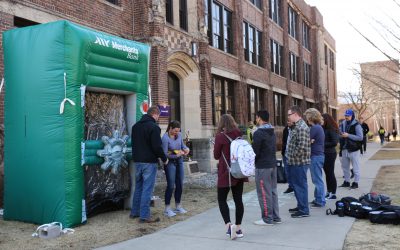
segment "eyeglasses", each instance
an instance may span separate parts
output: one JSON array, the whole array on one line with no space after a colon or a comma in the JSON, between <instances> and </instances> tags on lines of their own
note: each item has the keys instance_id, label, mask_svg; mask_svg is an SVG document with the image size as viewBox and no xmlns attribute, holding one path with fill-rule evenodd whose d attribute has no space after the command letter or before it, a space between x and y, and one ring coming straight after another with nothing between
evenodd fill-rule
<instances>
[{"instance_id":1,"label":"eyeglasses","mask_svg":"<svg viewBox=\"0 0 400 250\"><path fill-rule=\"evenodd\" d=\"M294 114L296 113L291 113L287 115L289 116L287 117L289 117Z\"/></svg>"}]
</instances>

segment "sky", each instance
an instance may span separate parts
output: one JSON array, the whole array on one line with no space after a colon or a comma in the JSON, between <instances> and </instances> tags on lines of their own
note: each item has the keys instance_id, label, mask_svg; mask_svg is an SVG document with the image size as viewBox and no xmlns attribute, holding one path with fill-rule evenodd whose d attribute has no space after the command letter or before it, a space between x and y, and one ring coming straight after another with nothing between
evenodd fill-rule
<instances>
[{"instance_id":1,"label":"sky","mask_svg":"<svg viewBox=\"0 0 400 250\"><path fill-rule=\"evenodd\" d=\"M305 0L305 2L312 6L316 6L323 17L324 26L336 41L336 67L338 92L342 91L347 92L353 92L358 91L359 81L353 74L351 69L357 67L358 63L388 60L385 56L371 45L349 25L349 22L369 38L379 44L382 48L386 47L388 51L389 49L386 44L379 34L388 34L377 24L376 20L393 29L400 30L400 27L396 27L391 18L395 20L400 24L400 7L396 5L396 1L400 4L400 0ZM396 58L399 58L399 54L394 52L389 53ZM396 33L400 35L400 31ZM393 41L396 39L389 39ZM397 47L400 48L399 43Z\"/></svg>"}]
</instances>

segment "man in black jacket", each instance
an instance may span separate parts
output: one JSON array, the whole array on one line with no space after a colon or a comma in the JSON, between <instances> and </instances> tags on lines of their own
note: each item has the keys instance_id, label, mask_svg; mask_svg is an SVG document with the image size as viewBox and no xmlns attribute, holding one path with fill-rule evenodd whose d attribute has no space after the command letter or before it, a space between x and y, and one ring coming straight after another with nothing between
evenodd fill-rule
<instances>
[{"instance_id":1,"label":"man in black jacket","mask_svg":"<svg viewBox=\"0 0 400 250\"><path fill-rule=\"evenodd\" d=\"M363 132L363 136L365 137L363 137L361 153L365 153L366 151L367 139L368 135L367 135L369 131L369 127L366 122L365 124L363 117L359 117L359 122L361 125Z\"/></svg>"},{"instance_id":2,"label":"man in black jacket","mask_svg":"<svg viewBox=\"0 0 400 250\"><path fill-rule=\"evenodd\" d=\"M132 128L132 150L133 160L135 163L135 188L130 216L132 218L140 217L139 223L147 223L158 222L160 218L151 218L150 213L150 203L154 187L157 170L158 157L166 164L168 163L167 157L165 155L162 146L161 135L161 130L156 123L159 119L160 111L157 107L151 107L146 114L142 116L141 120L136 123Z\"/></svg>"},{"instance_id":3,"label":"man in black jacket","mask_svg":"<svg viewBox=\"0 0 400 250\"><path fill-rule=\"evenodd\" d=\"M262 216L262 219L254 222L257 225L272 225L281 223L281 219L279 215L279 209L277 189L277 180L276 157L276 138L273 127L269 122L269 113L265 110L261 110L257 112L256 119L258 127L253 136L253 148L256 155L255 162L255 176L256 188Z\"/></svg>"},{"instance_id":4,"label":"man in black jacket","mask_svg":"<svg viewBox=\"0 0 400 250\"><path fill-rule=\"evenodd\" d=\"M290 139L291 128L293 125L289 120L283 131L282 142L282 148L281 153L282 155L284 168L286 177L288 184L288 188L283 193L287 194L290 193L294 192L292 181L291 181L288 169L287 159L285 155L287 144L288 139Z\"/></svg>"}]
</instances>

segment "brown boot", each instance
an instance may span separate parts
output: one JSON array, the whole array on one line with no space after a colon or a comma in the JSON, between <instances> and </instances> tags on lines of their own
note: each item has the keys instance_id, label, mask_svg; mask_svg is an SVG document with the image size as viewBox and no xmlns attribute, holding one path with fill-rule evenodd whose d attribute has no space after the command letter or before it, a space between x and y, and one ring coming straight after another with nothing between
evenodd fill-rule
<instances>
[{"instance_id":1,"label":"brown boot","mask_svg":"<svg viewBox=\"0 0 400 250\"><path fill-rule=\"evenodd\" d=\"M139 219L139 223L155 223L160 221L160 218L159 217L153 218L149 217L151 218L146 219L142 219L142 218Z\"/></svg>"}]
</instances>

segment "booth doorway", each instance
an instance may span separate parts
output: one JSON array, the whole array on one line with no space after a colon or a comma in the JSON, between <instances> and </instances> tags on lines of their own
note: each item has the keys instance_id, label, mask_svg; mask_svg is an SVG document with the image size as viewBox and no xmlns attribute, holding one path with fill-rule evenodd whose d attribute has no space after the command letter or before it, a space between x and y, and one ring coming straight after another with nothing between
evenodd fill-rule
<instances>
[{"instance_id":1,"label":"booth doorway","mask_svg":"<svg viewBox=\"0 0 400 250\"><path fill-rule=\"evenodd\" d=\"M174 120L181 121L181 117L180 96L180 81L178 77L173 73L172 72L168 72L168 92L169 96L170 112L170 121Z\"/></svg>"}]
</instances>

